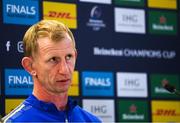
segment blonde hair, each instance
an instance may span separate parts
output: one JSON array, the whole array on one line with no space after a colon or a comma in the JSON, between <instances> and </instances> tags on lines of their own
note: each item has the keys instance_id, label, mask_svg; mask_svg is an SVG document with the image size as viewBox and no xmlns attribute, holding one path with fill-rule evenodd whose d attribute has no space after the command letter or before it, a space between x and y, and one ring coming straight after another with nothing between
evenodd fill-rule
<instances>
[{"instance_id":1,"label":"blonde hair","mask_svg":"<svg viewBox=\"0 0 180 123\"><path fill-rule=\"evenodd\" d=\"M26 32L23 39L24 47L24 55L27 56L32 56L32 57L36 54L38 50L38 46L37 39L45 37L49 37L52 41L57 42L63 39L66 32L69 35L72 40L75 49L76 49L74 36L68 27L62 23L58 21L52 20L43 20L31 26Z\"/></svg>"}]
</instances>

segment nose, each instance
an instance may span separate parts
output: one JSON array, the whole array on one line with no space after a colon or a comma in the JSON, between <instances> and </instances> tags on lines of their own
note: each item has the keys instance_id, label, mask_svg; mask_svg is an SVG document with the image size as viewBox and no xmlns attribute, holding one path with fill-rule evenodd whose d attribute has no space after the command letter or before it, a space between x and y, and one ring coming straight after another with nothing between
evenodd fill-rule
<instances>
[{"instance_id":1,"label":"nose","mask_svg":"<svg viewBox=\"0 0 180 123\"><path fill-rule=\"evenodd\" d=\"M66 62L67 61L61 61L59 64L59 73L62 74L68 74L69 70L68 65Z\"/></svg>"}]
</instances>

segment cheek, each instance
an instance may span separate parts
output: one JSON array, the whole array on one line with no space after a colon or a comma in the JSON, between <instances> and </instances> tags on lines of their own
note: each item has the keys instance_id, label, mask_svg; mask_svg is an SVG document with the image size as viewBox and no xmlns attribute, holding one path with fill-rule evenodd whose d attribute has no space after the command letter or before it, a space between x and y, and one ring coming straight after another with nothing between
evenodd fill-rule
<instances>
[{"instance_id":1,"label":"cheek","mask_svg":"<svg viewBox=\"0 0 180 123\"><path fill-rule=\"evenodd\" d=\"M48 71L44 70L46 69L40 68L38 70L38 76L42 78L43 79L48 77Z\"/></svg>"},{"instance_id":2,"label":"cheek","mask_svg":"<svg viewBox=\"0 0 180 123\"><path fill-rule=\"evenodd\" d=\"M76 62L69 62L68 64L69 68L71 71L71 72L74 71L75 63Z\"/></svg>"},{"instance_id":3,"label":"cheek","mask_svg":"<svg viewBox=\"0 0 180 123\"><path fill-rule=\"evenodd\" d=\"M53 74L55 73L54 69L50 66L43 62L37 62L35 65L36 70L37 74L38 77L40 81L49 81L49 79L53 79Z\"/></svg>"},{"instance_id":4,"label":"cheek","mask_svg":"<svg viewBox=\"0 0 180 123\"><path fill-rule=\"evenodd\" d=\"M38 66L37 67L37 74L39 77L46 78L49 76L50 73L51 75L50 71L51 70L44 65L40 65Z\"/></svg>"}]
</instances>

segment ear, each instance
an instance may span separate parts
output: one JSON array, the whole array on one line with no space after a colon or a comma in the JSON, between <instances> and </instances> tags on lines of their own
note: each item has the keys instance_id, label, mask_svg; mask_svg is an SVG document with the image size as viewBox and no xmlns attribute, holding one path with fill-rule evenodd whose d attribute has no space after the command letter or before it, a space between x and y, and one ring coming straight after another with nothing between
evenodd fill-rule
<instances>
[{"instance_id":1,"label":"ear","mask_svg":"<svg viewBox=\"0 0 180 123\"><path fill-rule=\"evenodd\" d=\"M23 57L22 61L21 62L22 65L24 69L28 72L33 76L36 76L36 72L33 68L32 66L33 62L33 59L29 57Z\"/></svg>"}]
</instances>

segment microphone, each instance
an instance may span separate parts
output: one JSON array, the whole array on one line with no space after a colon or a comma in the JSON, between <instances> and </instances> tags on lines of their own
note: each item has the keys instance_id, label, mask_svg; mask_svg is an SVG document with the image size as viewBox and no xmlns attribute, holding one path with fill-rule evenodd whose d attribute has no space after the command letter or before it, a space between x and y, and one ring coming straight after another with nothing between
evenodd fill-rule
<instances>
[{"instance_id":1,"label":"microphone","mask_svg":"<svg viewBox=\"0 0 180 123\"><path fill-rule=\"evenodd\" d=\"M168 81L169 80L163 80L162 82L162 86L168 91L171 93L175 94L179 96L180 96L180 91L175 88L174 86L169 84Z\"/></svg>"}]
</instances>

